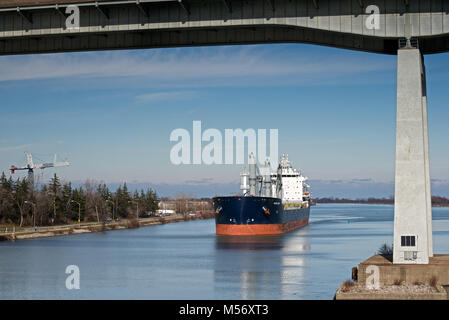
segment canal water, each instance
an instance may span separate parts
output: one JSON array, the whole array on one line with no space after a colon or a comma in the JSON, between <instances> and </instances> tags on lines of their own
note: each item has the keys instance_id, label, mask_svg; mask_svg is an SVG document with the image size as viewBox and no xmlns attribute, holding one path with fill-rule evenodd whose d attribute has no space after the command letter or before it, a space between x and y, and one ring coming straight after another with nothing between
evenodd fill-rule
<instances>
[{"instance_id":1,"label":"canal water","mask_svg":"<svg viewBox=\"0 0 449 320\"><path fill-rule=\"evenodd\" d=\"M145 227L132 230L109 231L102 233L75 235L0 243L0 299L263 299L331 299L340 283L350 278L351 268L370 256L384 243L392 244L393 224L393 207L386 205L320 204L312 208L309 226L282 236L234 237L216 236L214 232L214 220L204 220ZM435 253L449 253L449 208L433 208ZM70 265L77 265L80 271L80 290L70 290L66 289L66 268Z\"/></svg>"}]
</instances>

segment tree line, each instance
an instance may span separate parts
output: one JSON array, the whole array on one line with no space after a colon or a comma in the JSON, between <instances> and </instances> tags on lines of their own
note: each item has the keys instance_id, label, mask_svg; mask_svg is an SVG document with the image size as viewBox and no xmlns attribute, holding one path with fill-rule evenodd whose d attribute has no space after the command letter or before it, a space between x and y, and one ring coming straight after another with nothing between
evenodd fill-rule
<instances>
[{"instance_id":1,"label":"tree line","mask_svg":"<svg viewBox=\"0 0 449 320\"><path fill-rule=\"evenodd\" d=\"M73 188L70 182L63 183L55 173L49 183L36 188L30 184L26 178L13 180L10 176L9 180L3 172L0 181L0 224L12 224L20 226L42 226L62 224L68 224L79 221L84 222L94 221L99 222L104 221L109 218L135 218L137 214L142 217L158 209L158 198L156 192L152 189L136 191L131 194L128 190L126 183L120 185L115 192L111 192L105 184L99 184L87 180L82 187Z\"/></svg>"}]
</instances>

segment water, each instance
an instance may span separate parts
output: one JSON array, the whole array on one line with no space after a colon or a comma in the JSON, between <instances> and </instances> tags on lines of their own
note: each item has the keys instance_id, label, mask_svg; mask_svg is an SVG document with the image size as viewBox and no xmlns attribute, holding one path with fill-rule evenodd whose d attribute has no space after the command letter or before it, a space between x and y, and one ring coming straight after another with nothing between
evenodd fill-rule
<instances>
[{"instance_id":1,"label":"water","mask_svg":"<svg viewBox=\"0 0 449 320\"><path fill-rule=\"evenodd\" d=\"M0 243L0 299L232 299L331 299L340 283L350 278L351 268L370 256L385 242L391 244L393 228L393 207L385 205L322 204L312 208L310 226L281 236L245 237L217 237L214 232L214 220L204 220L145 227L137 229L39 239ZM433 208L435 253L449 253L449 208ZM65 270L68 265L77 265L80 270L80 290L67 290L65 286L66 278Z\"/></svg>"}]
</instances>

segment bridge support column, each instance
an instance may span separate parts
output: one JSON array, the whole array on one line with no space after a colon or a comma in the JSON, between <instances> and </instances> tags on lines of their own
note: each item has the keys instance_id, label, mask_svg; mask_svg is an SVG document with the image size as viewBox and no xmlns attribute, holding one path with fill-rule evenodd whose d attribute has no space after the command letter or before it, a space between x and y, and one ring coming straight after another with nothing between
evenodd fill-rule
<instances>
[{"instance_id":1,"label":"bridge support column","mask_svg":"<svg viewBox=\"0 0 449 320\"><path fill-rule=\"evenodd\" d=\"M430 184L427 106L425 70L423 58L419 50L415 48L404 48L398 50L397 89L396 151L395 176L394 240L393 263L418 264L429 264L429 258L433 255L432 232L432 222Z\"/></svg>"}]
</instances>

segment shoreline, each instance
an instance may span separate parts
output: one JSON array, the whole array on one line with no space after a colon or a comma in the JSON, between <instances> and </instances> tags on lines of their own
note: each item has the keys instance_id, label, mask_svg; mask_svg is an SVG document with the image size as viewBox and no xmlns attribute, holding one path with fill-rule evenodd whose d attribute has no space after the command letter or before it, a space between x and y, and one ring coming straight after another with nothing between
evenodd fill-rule
<instances>
[{"instance_id":1,"label":"shoreline","mask_svg":"<svg viewBox=\"0 0 449 320\"><path fill-rule=\"evenodd\" d=\"M370 205L388 205L393 206L394 204L393 202L389 203L367 202L362 202L364 201L358 202L354 201L354 202L349 201L347 202L337 201L333 202L329 201L324 201L326 202L317 202L314 204L351 204ZM436 208L441 207L445 208L449 207L449 204L432 204L432 208Z\"/></svg>"},{"instance_id":2,"label":"shoreline","mask_svg":"<svg viewBox=\"0 0 449 320\"><path fill-rule=\"evenodd\" d=\"M154 225L160 225L170 223L210 219L214 217L202 216L191 217L185 218L184 216L176 215L178 216L155 217L136 219L124 219L120 221L84 223L80 225L77 224L45 227L41 227L34 231L31 227L30 230L23 230L0 233L0 241L11 241L44 238L67 235L102 232L115 230L134 229Z\"/></svg>"}]
</instances>

